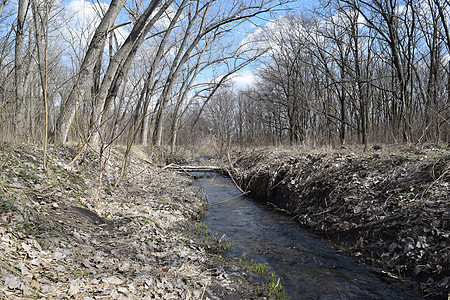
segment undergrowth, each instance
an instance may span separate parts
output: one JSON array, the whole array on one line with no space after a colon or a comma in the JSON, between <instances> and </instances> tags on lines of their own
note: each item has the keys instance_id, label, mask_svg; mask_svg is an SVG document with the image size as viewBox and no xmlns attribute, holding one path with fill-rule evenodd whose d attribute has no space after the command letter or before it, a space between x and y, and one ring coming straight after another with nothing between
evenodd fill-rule
<instances>
[{"instance_id":1,"label":"undergrowth","mask_svg":"<svg viewBox=\"0 0 450 300\"><path fill-rule=\"evenodd\" d=\"M219 252L225 252L229 251L233 249L233 244L227 239L225 235L222 235L219 239L218 232L214 232L209 229L205 223L201 222L194 224L194 231L202 236L206 238L205 242L216 249Z\"/></svg>"}]
</instances>

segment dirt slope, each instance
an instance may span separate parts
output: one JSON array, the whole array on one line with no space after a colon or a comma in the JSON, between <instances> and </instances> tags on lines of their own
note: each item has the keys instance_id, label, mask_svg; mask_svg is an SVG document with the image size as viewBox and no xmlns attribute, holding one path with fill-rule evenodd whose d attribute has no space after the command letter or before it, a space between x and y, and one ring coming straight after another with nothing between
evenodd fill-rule
<instances>
[{"instance_id":1,"label":"dirt slope","mask_svg":"<svg viewBox=\"0 0 450 300\"><path fill-rule=\"evenodd\" d=\"M350 254L363 260L381 272L388 272L390 276L404 278L420 283L424 296L447 299L450 288L450 156L449 150L422 150L412 149L396 150L396 152L376 151L355 154L347 150L335 151L331 153L301 153L291 150L266 150L241 151L233 154L232 172L236 180L243 190L250 191L253 197L270 202L289 213L303 226L320 233L339 245L343 245Z\"/></svg>"}]
</instances>

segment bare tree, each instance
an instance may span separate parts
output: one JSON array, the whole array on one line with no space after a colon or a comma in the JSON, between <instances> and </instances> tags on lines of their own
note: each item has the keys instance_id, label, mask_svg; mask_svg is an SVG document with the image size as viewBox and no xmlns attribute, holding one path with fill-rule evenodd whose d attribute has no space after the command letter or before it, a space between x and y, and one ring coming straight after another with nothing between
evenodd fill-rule
<instances>
[{"instance_id":1,"label":"bare tree","mask_svg":"<svg viewBox=\"0 0 450 300\"><path fill-rule=\"evenodd\" d=\"M153 0L148 6L142 15L138 19L129 35L123 44L111 59L102 81L101 85L98 92L95 96L96 97L95 106L93 114L93 119L96 120L96 128L100 127L99 121L105 122L105 114L108 110L113 100L126 73L127 73L135 54L137 50L144 40L146 35L169 6L172 1L166 1L164 4L152 18L149 22L147 22L158 6L161 0ZM98 134L93 137L97 137L94 142L98 142Z\"/></svg>"},{"instance_id":2,"label":"bare tree","mask_svg":"<svg viewBox=\"0 0 450 300\"><path fill-rule=\"evenodd\" d=\"M259 0L251 1L247 3L238 1L229 6L229 10L218 13L212 9L217 0L210 0L201 5L197 5L189 18L186 32L188 33L192 30L195 23L198 19L198 26L196 30L197 33L192 38L187 35L183 39L170 69L168 75L163 91L157 103L156 113L154 120L153 143L158 146L162 146L162 138L164 111L167 105L175 81L182 68L201 41L208 35L216 36L221 35L240 23L248 19L269 11L273 8L271 1ZM189 39L193 40L188 44Z\"/></svg>"},{"instance_id":3,"label":"bare tree","mask_svg":"<svg viewBox=\"0 0 450 300\"><path fill-rule=\"evenodd\" d=\"M75 82L67 98L62 105L60 113L56 122L55 130L52 134L55 141L56 142L64 143L67 139L72 122L79 102L88 93L93 71L97 61L99 53L103 51L108 34L114 23L117 16L125 3L125 0L112 0L107 11L106 12L96 30L93 36L88 49L84 57L84 59L76 78Z\"/></svg>"},{"instance_id":4,"label":"bare tree","mask_svg":"<svg viewBox=\"0 0 450 300\"><path fill-rule=\"evenodd\" d=\"M25 117L25 111L26 107L24 95L24 59L23 61L24 53L24 29L26 13L28 4L26 0L18 0L18 4L15 37L15 78L15 88L16 110L16 114L15 131L19 137L19 138L23 138L23 133L22 131L24 127Z\"/></svg>"}]
</instances>

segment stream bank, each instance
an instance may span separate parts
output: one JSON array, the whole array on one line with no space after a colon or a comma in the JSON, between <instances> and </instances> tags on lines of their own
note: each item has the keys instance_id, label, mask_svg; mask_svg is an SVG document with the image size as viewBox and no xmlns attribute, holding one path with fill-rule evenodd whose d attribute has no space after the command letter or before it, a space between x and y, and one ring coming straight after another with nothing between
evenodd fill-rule
<instances>
[{"instance_id":1,"label":"stream bank","mask_svg":"<svg viewBox=\"0 0 450 300\"><path fill-rule=\"evenodd\" d=\"M48 156L50 168L47 174L42 168L43 150L35 146L22 144L0 143L0 299L240 299L264 299L270 292L274 293L269 274L255 271L250 262L223 258L223 245L197 221L207 206L189 178L164 169L144 151L136 148L130 156L127 171L119 186L114 185L119 174L125 148L108 149L101 158L93 149L84 150L76 161L72 162L80 148L76 146L51 146ZM95 199L99 176L99 168L105 165L99 197Z\"/></svg>"},{"instance_id":2,"label":"stream bank","mask_svg":"<svg viewBox=\"0 0 450 300\"><path fill-rule=\"evenodd\" d=\"M297 150L262 149L258 150L236 152L231 155L233 158L231 171L235 179L244 191L249 191L252 197L269 202L288 213L303 226L327 238L344 249L349 254L365 262L375 270L389 276L418 283L425 297L439 299L446 299L450 290L450 246L449 242L450 220L449 202L450 186L450 155L447 149L424 149L420 150L407 148L394 151L374 151L367 153L353 153L347 150L335 151L331 153L308 152L302 153Z\"/></svg>"}]
</instances>

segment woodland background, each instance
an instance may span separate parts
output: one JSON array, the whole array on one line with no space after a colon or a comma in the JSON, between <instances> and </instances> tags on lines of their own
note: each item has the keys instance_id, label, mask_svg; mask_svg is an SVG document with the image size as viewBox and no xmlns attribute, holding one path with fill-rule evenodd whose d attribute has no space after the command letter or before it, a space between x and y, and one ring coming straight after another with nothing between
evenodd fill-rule
<instances>
[{"instance_id":1,"label":"woodland background","mask_svg":"<svg viewBox=\"0 0 450 300\"><path fill-rule=\"evenodd\" d=\"M431 143L446 146L450 140L450 2L446 0L331 0L314 4L276 0L156 0L148 1L112 0L109 4L100 2L45 0L1 0L0 5L0 140L40 144L74 142L89 145L100 144L102 149L114 143L149 146L169 146L173 153L179 145L205 145L222 154L233 145L257 146L290 144L307 146L382 143Z\"/></svg>"}]
</instances>

